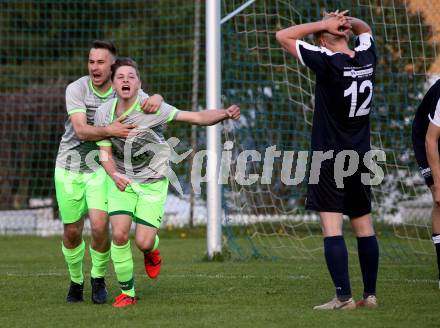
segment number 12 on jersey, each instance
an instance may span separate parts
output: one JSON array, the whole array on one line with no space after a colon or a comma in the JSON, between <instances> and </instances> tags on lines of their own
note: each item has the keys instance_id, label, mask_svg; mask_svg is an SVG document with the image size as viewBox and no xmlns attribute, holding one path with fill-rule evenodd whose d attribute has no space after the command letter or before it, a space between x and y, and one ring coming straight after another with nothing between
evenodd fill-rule
<instances>
[{"instance_id":1,"label":"number 12 on jersey","mask_svg":"<svg viewBox=\"0 0 440 328\"><path fill-rule=\"evenodd\" d=\"M344 97L351 96L351 103L350 108L349 117L361 116L368 115L370 111L370 105L372 97L373 86L371 80L365 80L361 83L358 91L358 81L353 81L349 88L344 91ZM364 93L368 91L368 96L358 109L357 104L358 93Z\"/></svg>"}]
</instances>

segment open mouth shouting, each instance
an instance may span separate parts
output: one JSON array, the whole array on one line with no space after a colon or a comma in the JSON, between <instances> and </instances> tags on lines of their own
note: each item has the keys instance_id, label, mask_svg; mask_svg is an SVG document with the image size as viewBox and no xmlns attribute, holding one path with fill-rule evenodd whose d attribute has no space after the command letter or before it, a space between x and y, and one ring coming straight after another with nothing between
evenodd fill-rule
<instances>
[{"instance_id":1,"label":"open mouth shouting","mask_svg":"<svg viewBox=\"0 0 440 328\"><path fill-rule=\"evenodd\" d=\"M122 94L127 95L131 94L130 93L131 87L129 85L125 84L121 86L121 88Z\"/></svg>"},{"instance_id":2,"label":"open mouth shouting","mask_svg":"<svg viewBox=\"0 0 440 328\"><path fill-rule=\"evenodd\" d=\"M92 79L94 83L94 84L99 85L103 83L103 75L101 73L95 72L97 73L92 73Z\"/></svg>"}]
</instances>

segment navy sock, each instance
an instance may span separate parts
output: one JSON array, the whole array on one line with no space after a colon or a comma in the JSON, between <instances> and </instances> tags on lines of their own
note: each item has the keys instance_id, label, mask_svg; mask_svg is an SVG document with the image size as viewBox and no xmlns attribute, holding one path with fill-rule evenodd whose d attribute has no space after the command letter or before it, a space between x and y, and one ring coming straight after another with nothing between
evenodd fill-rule
<instances>
[{"instance_id":1,"label":"navy sock","mask_svg":"<svg viewBox=\"0 0 440 328\"><path fill-rule=\"evenodd\" d=\"M343 236L335 236L331 237L324 237L324 250L327 266L331 276L336 289L336 294L338 298L342 301L348 300L352 296L349 278L348 265L348 254L346 244Z\"/></svg>"},{"instance_id":2,"label":"navy sock","mask_svg":"<svg viewBox=\"0 0 440 328\"><path fill-rule=\"evenodd\" d=\"M379 261L379 249L377 240L375 235L367 237L358 237L357 239L359 260L363 279L364 288L364 292L363 297L365 298L371 295L376 295L376 285L378 269Z\"/></svg>"},{"instance_id":3,"label":"navy sock","mask_svg":"<svg viewBox=\"0 0 440 328\"><path fill-rule=\"evenodd\" d=\"M436 249L437 260L437 264L439 273L439 281L440 279L440 234L434 233L432 235L432 240Z\"/></svg>"}]
</instances>

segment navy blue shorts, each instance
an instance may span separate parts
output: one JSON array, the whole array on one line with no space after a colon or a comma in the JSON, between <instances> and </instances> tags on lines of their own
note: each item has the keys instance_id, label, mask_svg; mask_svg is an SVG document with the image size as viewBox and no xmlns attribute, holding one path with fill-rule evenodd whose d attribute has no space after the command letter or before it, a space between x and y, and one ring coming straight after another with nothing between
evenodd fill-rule
<instances>
[{"instance_id":1,"label":"navy blue shorts","mask_svg":"<svg viewBox=\"0 0 440 328\"><path fill-rule=\"evenodd\" d=\"M371 186L362 184L361 177L361 173L369 173L369 170L364 166L361 157L359 168L352 176L343 178L344 188L338 188L334 177L334 162L328 160L323 162L321 167L319 180L318 184L308 184L306 204L306 209L321 212L332 212L341 213L352 218L356 218L371 213Z\"/></svg>"}]
</instances>

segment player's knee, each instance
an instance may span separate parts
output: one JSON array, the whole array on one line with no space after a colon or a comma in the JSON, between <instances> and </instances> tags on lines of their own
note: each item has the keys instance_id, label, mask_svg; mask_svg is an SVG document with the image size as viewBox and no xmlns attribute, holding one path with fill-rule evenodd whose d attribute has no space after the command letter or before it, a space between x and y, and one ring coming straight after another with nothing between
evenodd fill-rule
<instances>
[{"instance_id":1,"label":"player's knee","mask_svg":"<svg viewBox=\"0 0 440 328\"><path fill-rule=\"evenodd\" d=\"M366 237L370 237L375 235L374 230L367 230L369 231L364 231L356 232L356 237L361 238Z\"/></svg>"},{"instance_id":2,"label":"player's knee","mask_svg":"<svg viewBox=\"0 0 440 328\"><path fill-rule=\"evenodd\" d=\"M70 243L75 243L81 239L82 237L82 227L78 225L74 224L66 224L68 225L64 225L64 238Z\"/></svg>"},{"instance_id":3,"label":"player's knee","mask_svg":"<svg viewBox=\"0 0 440 328\"><path fill-rule=\"evenodd\" d=\"M124 231L113 231L112 235L112 239L115 244L118 245L125 245L128 241L129 237L129 233Z\"/></svg>"},{"instance_id":4,"label":"player's knee","mask_svg":"<svg viewBox=\"0 0 440 328\"><path fill-rule=\"evenodd\" d=\"M354 230L356 237L362 238L363 237L369 237L375 235L375 233L374 229L372 225L366 225L362 226L359 226L354 229Z\"/></svg>"},{"instance_id":5,"label":"player's knee","mask_svg":"<svg viewBox=\"0 0 440 328\"><path fill-rule=\"evenodd\" d=\"M432 218L433 222L439 222L440 224L440 207L439 207L435 205L434 205L432 209Z\"/></svg>"},{"instance_id":6,"label":"player's knee","mask_svg":"<svg viewBox=\"0 0 440 328\"><path fill-rule=\"evenodd\" d=\"M142 251L149 251L154 248L155 236L136 236L135 241L138 248Z\"/></svg>"},{"instance_id":7,"label":"player's knee","mask_svg":"<svg viewBox=\"0 0 440 328\"><path fill-rule=\"evenodd\" d=\"M96 222L91 223L91 227L92 235L94 238L101 238L105 237L108 233L108 221L101 220Z\"/></svg>"},{"instance_id":8,"label":"player's knee","mask_svg":"<svg viewBox=\"0 0 440 328\"><path fill-rule=\"evenodd\" d=\"M342 236L343 234L343 233L342 229L333 228L329 227L331 228L326 227L328 228L322 228L322 231L323 237L329 237Z\"/></svg>"}]
</instances>

